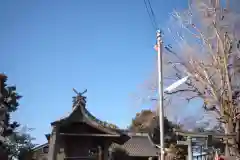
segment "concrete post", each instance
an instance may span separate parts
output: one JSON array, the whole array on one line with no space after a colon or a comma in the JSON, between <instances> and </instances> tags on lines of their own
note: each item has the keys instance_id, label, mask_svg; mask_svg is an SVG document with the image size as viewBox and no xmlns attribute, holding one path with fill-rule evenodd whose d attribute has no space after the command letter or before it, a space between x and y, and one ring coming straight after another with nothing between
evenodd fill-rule
<instances>
[{"instance_id":1,"label":"concrete post","mask_svg":"<svg viewBox=\"0 0 240 160\"><path fill-rule=\"evenodd\" d=\"M192 160L193 158L192 144L192 139L189 135L187 138L188 146L188 160Z\"/></svg>"},{"instance_id":2,"label":"concrete post","mask_svg":"<svg viewBox=\"0 0 240 160\"><path fill-rule=\"evenodd\" d=\"M191 160L193 160L192 143L192 138L189 136L188 136L186 141L177 141L177 144L180 145L187 145L188 147L188 158L186 159Z\"/></svg>"}]
</instances>

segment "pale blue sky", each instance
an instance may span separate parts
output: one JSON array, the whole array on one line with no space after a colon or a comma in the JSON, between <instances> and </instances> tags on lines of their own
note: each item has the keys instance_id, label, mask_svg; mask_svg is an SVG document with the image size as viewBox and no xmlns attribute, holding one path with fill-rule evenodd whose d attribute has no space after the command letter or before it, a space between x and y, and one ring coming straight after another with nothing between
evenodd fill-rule
<instances>
[{"instance_id":1,"label":"pale blue sky","mask_svg":"<svg viewBox=\"0 0 240 160\"><path fill-rule=\"evenodd\" d=\"M31 134L37 138L37 142L41 143L45 141L44 133L50 133L50 122L55 120L65 115L70 110L72 105L73 87L80 91L88 88L87 98L88 96L88 108L97 118L114 123L121 127L126 127L130 122L136 111L131 105L131 93L135 92L137 87L145 80L153 70L156 54L152 47L155 42L155 32L152 27L147 13L142 0L67 0L14 0L8 1L0 0L0 52L1 56L0 71L5 72L9 77L9 83L17 85L18 92L24 96L20 103L19 109L14 115L14 119L18 120L29 127L36 128ZM188 0L151 0L158 22L161 27L165 27L170 12L175 8L185 8Z\"/></svg>"}]
</instances>

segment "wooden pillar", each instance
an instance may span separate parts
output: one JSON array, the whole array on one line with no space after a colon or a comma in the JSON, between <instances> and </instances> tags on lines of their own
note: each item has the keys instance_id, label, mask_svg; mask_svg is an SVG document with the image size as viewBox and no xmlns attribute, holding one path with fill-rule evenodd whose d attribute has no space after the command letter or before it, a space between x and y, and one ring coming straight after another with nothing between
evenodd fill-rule
<instances>
[{"instance_id":1,"label":"wooden pillar","mask_svg":"<svg viewBox=\"0 0 240 160\"><path fill-rule=\"evenodd\" d=\"M66 157L64 148L59 148L59 152L57 154L57 160L64 160L65 158Z\"/></svg>"},{"instance_id":2,"label":"wooden pillar","mask_svg":"<svg viewBox=\"0 0 240 160\"><path fill-rule=\"evenodd\" d=\"M112 148L109 147L108 150L108 159L112 160L112 152L113 152Z\"/></svg>"},{"instance_id":3,"label":"wooden pillar","mask_svg":"<svg viewBox=\"0 0 240 160\"><path fill-rule=\"evenodd\" d=\"M53 126L52 133L50 137L49 146L48 160L58 160L55 158L57 158L58 142L57 143L58 135L58 128L57 126Z\"/></svg>"},{"instance_id":4,"label":"wooden pillar","mask_svg":"<svg viewBox=\"0 0 240 160\"><path fill-rule=\"evenodd\" d=\"M192 142L192 139L189 135L187 138L187 141L177 141L177 144L180 145L187 145L188 147L188 158L186 159L191 160L193 159Z\"/></svg>"},{"instance_id":5,"label":"wooden pillar","mask_svg":"<svg viewBox=\"0 0 240 160\"><path fill-rule=\"evenodd\" d=\"M106 143L105 141L103 151L104 157L103 155L103 160L108 160L109 158L109 148L111 144L112 143L108 140L106 140Z\"/></svg>"},{"instance_id":6,"label":"wooden pillar","mask_svg":"<svg viewBox=\"0 0 240 160\"><path fill-rule=\"evenodd\" d=\"M229 154L230 150L229 149L228 138L225 143L225 156L228 157L230 156L230 152Z\"/></svg>"},{"instance_id":7,"label":"wooden pillar","mask_svg":"<svg viewBox=\"0 0 240 160\"><path fill-rule=\"evenodd\" d=\"M102 152L102 147L100 146L98 146L98 160L102 160L103 153Z\"/></svg>"}]
</instances>

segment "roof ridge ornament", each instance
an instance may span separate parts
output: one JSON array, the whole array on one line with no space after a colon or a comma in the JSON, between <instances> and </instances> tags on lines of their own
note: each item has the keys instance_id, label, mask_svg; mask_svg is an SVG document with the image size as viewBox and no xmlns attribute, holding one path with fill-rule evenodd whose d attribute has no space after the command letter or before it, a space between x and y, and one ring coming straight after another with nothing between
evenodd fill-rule
<instances>
[{"instance_id":1,"label":"roof ridge ornament","mask_svg":"<svg viewBox=\"0 0 240 160\"><path fill-rule=\"evenodd\" d=\"M77 104L78 106L79 104L84 107L86 106L86 96L83 96L83 93L84 95L87 91L87 89L86 89L82 92L78 92L77 90L73 88L73 90L77 95L78 96L74 96L73 99L73 108L75 108Z\"/></svg>"}]
</instances>

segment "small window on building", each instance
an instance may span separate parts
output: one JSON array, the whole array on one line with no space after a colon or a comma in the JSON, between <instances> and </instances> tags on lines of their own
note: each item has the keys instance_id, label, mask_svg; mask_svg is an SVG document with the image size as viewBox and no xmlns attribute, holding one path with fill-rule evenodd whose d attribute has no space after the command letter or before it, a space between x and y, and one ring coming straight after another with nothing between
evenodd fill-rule
<instances>
[{"instance_id":1,"label":"small window on building","mask_svg":"<svg viewBox=\"0 0 240 160\"><path fill-rule=\"evenodd\" d=\"M48 145L47 147L46 145L44 148L43 146L42 152L44 153L48 153L49 149Z\"/></svg>"}]
</instances>

